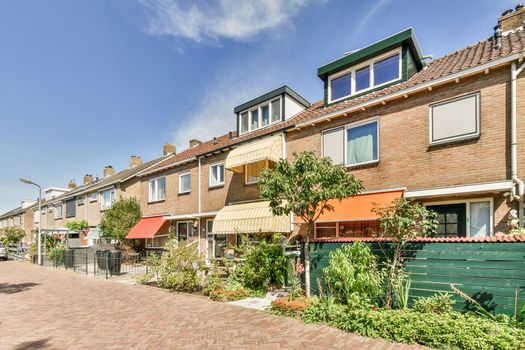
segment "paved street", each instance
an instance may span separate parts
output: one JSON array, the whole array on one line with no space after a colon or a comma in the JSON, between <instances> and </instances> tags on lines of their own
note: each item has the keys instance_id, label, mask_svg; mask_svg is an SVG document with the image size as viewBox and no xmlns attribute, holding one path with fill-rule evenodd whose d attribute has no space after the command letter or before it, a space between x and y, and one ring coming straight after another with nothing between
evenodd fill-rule
<instances>
[{"instance_id":1,"label":"paved street","mask_svg":"<svg viewBox=\"0 0 525 350\"><path fill-rule=\"evenodd\" d=\"M13 262L0 262L0 349L155 349L192 349L199 348L228 349L320 349L335 348L358 349L416 349L417 347L389 343L361 337L319 325L307 325L292 319L273 316L259 311L213 302L203 297L170 293L160 289L138 285L132 286L81 275L73 272L37 267L29 264Z\"/></svg>"}]
</instances>

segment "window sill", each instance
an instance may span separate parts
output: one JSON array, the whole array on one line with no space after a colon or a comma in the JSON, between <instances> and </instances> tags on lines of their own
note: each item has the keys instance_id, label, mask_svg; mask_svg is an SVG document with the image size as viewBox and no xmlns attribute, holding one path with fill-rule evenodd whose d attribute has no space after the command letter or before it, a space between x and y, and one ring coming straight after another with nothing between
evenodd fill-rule
<instances>
[{"instance_id":1,"label":"window sill","mask_svg":"<svg viewBox=\"0 0 525 350\"><path fill-rule=\"evenodd\" d=\"M179 196L184 195L190 194L191 192L192 191L188 191L184 192L179 192L178 194Z\"/></svg>"},{"instance_id":2,"label":"window sill","mask_svg":"<svg viewBox=\"0 0 525 350\"><path fill-rule=\"evenodd\" d=\"M165 198L163 199L151 201L148 201L148 204L153 204L163 202L165 201Z\"/></svg>"},{"instance_id":3,"label":"window sill","mask_svg":"<svg viewBox=\"0 0 525 350\"><path fill-rule=\"evenodd\" d=\"M454 138L437 141L430 142L428 147L429 149L438 148L441 146L455 145L458 144L473 142L477 142L480 138L480 134L474 134L476 135L471 135L463 137Z\"/></svg>"},{"instance_id":4,"label":"window sill","mask_svg":"<svg viewBox=\"0 0 525 350\"><path fill-rule=\"evenodd\" d=\"M211 190L220 188L224 187L224 183L220 184L214 185L210 185L209 188Z\"/></svg>"},{"instance_id":5,"label":"window sill","mask_svg":"<svg viewBox=\"0 0 525 350\"><path fill-rule=\"evenodd\" d=\"M379 160L374 160L372 161L366 162L347 165L344 166L348 169L352 169L366 167L371 167L376 166L379 164Z\"/></svg>"}]
</instances>

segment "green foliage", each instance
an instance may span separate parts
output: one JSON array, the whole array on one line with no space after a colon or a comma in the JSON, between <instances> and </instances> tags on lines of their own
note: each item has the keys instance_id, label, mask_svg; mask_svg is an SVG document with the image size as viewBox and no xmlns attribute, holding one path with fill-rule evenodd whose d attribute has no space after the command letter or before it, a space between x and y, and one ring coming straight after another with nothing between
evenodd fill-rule
<instances>
[{"instance_id":1,"label":"green foliage","mask_svg":"<svg viewBox=\"0 0 525 350\"><path fill-rule=\"evenodd\" d=\"M103 212L100 227L104 237L115 239L118 241L122 241L134 225L140 220L141 216L140 203L136 198L124 198L115 202L110 209Z\"/></svg>"},{"instance_id":2,"label":"green foliage","mask_svg":"<svg viewBox=\"0 0 525 350\"><path fill-rule=\"evenodd\" d=\"M154 253L149 253L146 257L143 262L144 265L147 266L150 272L157 275L158 277L158 273L161 265L161 255Z\"/></svg>"},{"instance_id":3,"label":"green foliage","mask_svg":"<svg viewBox=\"0 0 525 350\"><path fill-rule=\"evenodd\" d=\"M380 216L380 222L382 230L379 236L393 240L393 256L389 257L387 265L387 283L385 305L392 308L395 298L403 304L400 295L395 293L395 290L402 291L403 287L400 283L404 283L405 277L402 255L402 252L407 242L414 239L419 236L425 236L434 233L437 227L436 212L429 211L420 204L404 198L394 201L391 205L381 208L376 208L372 210Z\"/></svg>"},{"instance_id":4,"label":"green foliage","mask_svg":"<svg viewBox=\"0 0 525 350\"><path fill-rule=\"evenodd\" d=\"M260 236L257 242L246 240L245 244L239 246L240 255L243 260L236 268L235 275L244 288L256 290L264 290L271 286L281 287L285 283L286 265L287 261L281 243L282 236L277 234L269 238Z\"/></svg>"},{"instance_id":5,"label":"green foliage","mask_svg":"<svg viewBox=\"0 0 525 350\"><path fill-rule=\"evenodd\" d=\"M37 243L33 242L35 243L30 243L28 246L28 252L31 257L39 255L38 254L38 247Z\"/></svg>"},{"instance_id":6,"label":"green foliage","mask_svg":"<svg viewBox=\"0 0 525 350\"><path fill-rule=\"evenodd\" d=\"M73 231L80 231L87 230L89 226L87 220L83 219L79 221L78 222L74 221L67 222L65 225L66 228Z\"/></svg>"},{"instance_id":7,"label":"green foliage","mask_svg":"<svg viewBox=\"0 0 525 350\"><path fill-rule=\"evenodd\" d=\"M314 301L312 305L303 312L301 316L304 321L308 323L328 323L332 322L341 317L344 312L346 312L348 306L337 303L335 297L332 295L329 295L319 298L314 297Z\"/></svg>"},{"instance_id":8,"label":"green foliage","mask_svg":"<svg viewBox=\"0 0 525 350\"><path fill-rule=\"evenodd\" d=\"M402 273L395 275L395 279L391 283L394 300L394 307L400 309L405 309L408 307L409 293L411 284L411 280L409 276Z\"/></svg>"},{"instance_id":9,"label":"green foliage","mask_svg":"<svg viewBox=\"0 0 525 350\"><path fill-rule=\"evenodd\" d=\"M57 265L60 265L64 263L64 257L65 249L61 247L55 247L49 250L48 251L48 255L51 260Z\"/></svg>"},{"instance_id":10,"label":"green foliage","mask_svg":"<svg viewBox=\"0 0 525 350\"><path fill-rule=\"evenodd\" d=\"M146 274L135 276L135 280L140 284L148 284L153 277L153 274L147 273L149 274Z\"/></svg>"},{"instance_id":11,"label":"green foliage","mask_svg":"<svg viewBox=\"0 0 525 350\"><path fill-rule=\"evenodd\" d=\"M329 265L323 270L326 277L326 282L330 285L332 290L341 302L347 303L356 299L362 299L369 303L381 296L384 277L384 273L378 269L376 258L367 245L361 242L357 242L353 244L344 244L338 249L329 253Z\"/></svg>"},{"instance_id":12,"label":"green foliage","mask_svg":"<svg viewBox=\"0 0 525 350\"><path fill-rule=\"evenodd\" d=\"M214 271L213 272L206 276L203 286L203 294L208 296L212 292L219 289L225 289L225 282L220 278L219 274Z\"/></svg>"},{"instance_id":13,"label":"green foliage","mask_svg":"<svg viewBox=\"0 0 525 350\"><path fill-rule=\"evenodd\" d=\"M454 311L443 314L417 312L412 310L378 310L353 308L340 305L333 311L327 317L319 304L315 304L303 313L302 318L308 322L323 322L340 329L370 337L380 337L391 341L407 343L416 343L439 349L465 349L480 350L499 349L506 350L525 348L525 331L506 324L499 323L470 314L462 314Z\"/></svg>"},{"instance_id":14,"label":"green foliage","mask_svg":"<svg viewBox=\"0 0 525 350\"><path fill-rule=\"evenodd\" d=\"M243 288L233 290L219 289L212 291L209 295L212 300L224 302L229 301L233 301L242 299L246 298L250 296L250 292L247 290Z\"/></svg>"},{"instance_id":15,"label":"green foliage","mask_svg":"<svg viewBox=\"0 0 525 350\"><path fill-rule=\"evenodd\" d=\"M204 266L204 262L198 251L198 247L193 243L188 243L185 241L178 242L172 238L166 243L164 252L160 260L158 286L175 291L180 291L191 292L196 291L200 288L201 282L200 274Z\"/></svg>"},{"instance_id":16,"label":"green foliage","mask_svg":"<svg viewBox=\"0 0 525 350\"><path fill-rule=\"evenodd\" d=\"M435 313L440 314L449 313L452 311L452 307L455 303L455 301L451 299L451 295L448 293L440 293L430 297L424 298L420 297L414 302L413 309L418 312L425 313Z\"/></svg>"},{"instance_id":17,"label":"green foliage","mask_svg":"<svg viewBox=\"0 0 525 350\"><path fill-rule=\"evenodd\" d=\"M329 158L318 159L312 151L306 151L294 155L295 159L292 164L286 159L278 161L274 169L265 169L262 173L259 183L260 197L269 201L273 215L288 215L292 212L306 223L307 231L305 237L305 281L306 297L310 296L309 238L312 233L314 223L323 212L333 210L333 206L329 204L329 200L334 199L340 200L359 193L364 189L362 183L354 178L343 166L335 166Z\"/></svg>"},{"instance_id":18,"label":"green foliage","mask_svg":"<svg viewBox=\"0 0 525 350\"><path fill-rule=\"evenodd\" d=\"M19 228L11 227L10 228L6 228L1 231L0 232L0 240L6 248L10 246L10 244L16 244L22 241L25 236L25 231Z\"/></svg>"}]
</instances>

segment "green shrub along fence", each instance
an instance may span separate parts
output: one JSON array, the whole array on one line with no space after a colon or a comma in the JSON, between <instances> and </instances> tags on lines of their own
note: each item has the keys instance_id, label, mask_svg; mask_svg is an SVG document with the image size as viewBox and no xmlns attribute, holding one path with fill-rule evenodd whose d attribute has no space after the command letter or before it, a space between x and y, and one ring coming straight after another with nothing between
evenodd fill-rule
<instances>
[{"instance_id":1,"label":"green shrub along fence","mask_svg":"<svg viewBox=\"0 0 525 350\"><path fill-rule=\"evenodd\" d=\"M406 272L411 276L410 303L417 297L427 297L440 292L449 292L457 302L454 307L458 310L469 310L473 307L469 305L461 297L453 292L450 286L451 283L477 301L491 312L512 315L525 299L525 243L410 243L403 254L406 262ZM318 294L317 279L323 280L323 270L328 264L329 252L337 249L343 244L353 243L311 243L311 277L313 294ZM368 244L380 260L384 261L386 255L391 253L390 244L373 242Z\"/></svg>"}]
</instances>

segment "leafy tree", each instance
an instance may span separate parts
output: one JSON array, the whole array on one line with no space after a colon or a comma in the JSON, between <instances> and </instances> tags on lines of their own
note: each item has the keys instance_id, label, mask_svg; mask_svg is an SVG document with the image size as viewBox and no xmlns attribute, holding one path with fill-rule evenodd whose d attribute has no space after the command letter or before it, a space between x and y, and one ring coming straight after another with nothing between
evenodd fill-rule
<instances>
[{"instance_id":1,"label":"leafy tree","mask_svg":"<svg viewBox=\"0 0 525 350\"><path fill-rule=\"evenodd\" d=\"M318 159L313 152L307 151L298 154L294 154L293 164L286 159L278 161L274 169L264 169L259 182L259 187L262 198L269 200L272 213L277 216L293 213L305 223L307 230L305 236L305 296L310 297L310 274L309 241L315 222L323 212L334 210L333 206L329 204L329 200L336 199L340 200L357 194L364 189L362 183L349 174L344 167L334 165L329 158Z\"/></svg>"},{"instance_id":2,"label":"leafy tree","mask_svg":"<svg viewBox=\"0 0 525 350\"><path fill-rule=\"evenodd\" d=\"M393 295L395 290L403 289L401 285L405 277L404 273L402 253L408 241L413 240L419 236L426 236L435 232L437 226L436 213L428 210L418 203L404 198L394 201L391 205L381 208L372 209L380 216L380 221L382 232L378 234L383 238L387 238L393 242L393 255L389 260L387 274L388 275L386 305L392 307Z\"/></svg>"},{"instance_id":3,"label":"leafy tree","mask_svg":"<svg viewBox=\"0 0 525 350\"><path fill-rule=\"evenodd\" d=\"M136 223L140 220L141 216L140 203L136 198L124 198L115 202L112 207L104 212L101 220L100 227L104 237L115 239L119 242L121 242Z\"/></svg>"},{"instance_id":4,"label":"leafy tree","mask_svg":"<svg viewBox=\"0 0 525 350\"><path fill-rule=\"evenodd\" d=\"M10 245L11 244L15 244L21 242L25 236L25 231L19 228L12 227L8 228L7 228L0 232L0 240L6 248L7 249Z\"/></svg>"},{"instance_id":5,"label":"leafy tree","mask_svg":"<svg viewBox=\"0 0 525 350\"><path fill-rule=\"evenodd\" d=\"M87 230L89 226L87 221L84 219L83 219L78 222L74 221L68 222L65 224L65 227L73 231L80 231Z\"/></svg>"}]
</instances>

